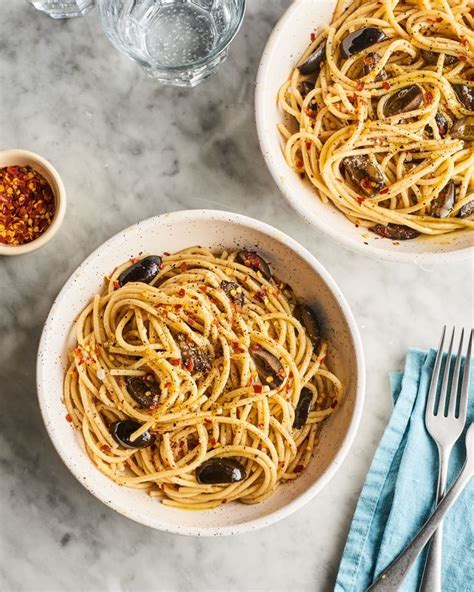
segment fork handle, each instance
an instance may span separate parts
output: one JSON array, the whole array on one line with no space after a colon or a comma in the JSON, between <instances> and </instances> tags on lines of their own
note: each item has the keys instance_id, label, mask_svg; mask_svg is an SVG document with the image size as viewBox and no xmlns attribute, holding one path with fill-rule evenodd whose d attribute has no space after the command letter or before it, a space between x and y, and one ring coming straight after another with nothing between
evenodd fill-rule
<instances>
[{"instance_id":1,"label":"fork handle","mask_svg":"<svg viewBox=\"0 0 474 592\"><path fill-rule=\"evenodd\" d=\"M397 592L409 570L426 544L442 521L444 516L454 503L473 475L473 471L472 467L466 463L457 478L454 484L440 502L434 512L411 542L380 575L374 583L368 588L366 592Z\"/></svg>"},{"instance_id":2,"label":"fork handle","mask_svg":"<svg viewBox=\"0 0 474 592\"><path fill-rule=\"evenodd\" d=\"M443 528L441 523L432 538L430 544L420 587L418 592L441 592L442 574L442 542ZM439 457L436 503L438 503L445 493L446 487L449 462L452 446L446 447L442 447L438 445L438 459Z\"/></svg>"}]
</instances>

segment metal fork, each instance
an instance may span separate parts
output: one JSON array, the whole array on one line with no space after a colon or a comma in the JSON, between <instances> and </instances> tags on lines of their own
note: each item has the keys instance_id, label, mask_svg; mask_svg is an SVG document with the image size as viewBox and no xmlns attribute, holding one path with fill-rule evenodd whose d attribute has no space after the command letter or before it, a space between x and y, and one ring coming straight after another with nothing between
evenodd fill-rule
<instances>
[{"instance_id":1,"label":"metal fork","mask_svg":"<svg viewBox=\"0 0 474 592\"><path fill-rule=\"evenodd\" d=\"M464 328L461 333L457 356L452 359L452 354L455 330L453 329L443 370L439 399L437 393L439 386L446 329L445 325L442 335L435 362L426 405L425 416L425 424L428 432L435 442L437 446L439 456L437 494L436 503L438 503L445 493L450 454L453 446L460 436L465 426L468 399L470 358L472 349L473 333L471 329L460 396L458 398L458 388L461 369L461 364ZM419 592L441 592L442 530L442 524L432 537ZM450 391L448 394L448 382L452 370L452 379Z\"/></svg>"}]
</instances>

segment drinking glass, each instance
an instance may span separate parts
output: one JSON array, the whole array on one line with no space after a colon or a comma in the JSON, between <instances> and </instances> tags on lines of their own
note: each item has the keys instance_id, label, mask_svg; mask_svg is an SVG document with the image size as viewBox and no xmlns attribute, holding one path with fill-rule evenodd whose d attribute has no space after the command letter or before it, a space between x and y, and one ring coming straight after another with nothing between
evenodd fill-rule
<instances>
[{"instance_id":1,"label":"drinking glass","mask_svg":"<svg viewBox=\"0 0 474 592\"><path fill-rule=\"evenodd\" d=\"M104 32L117 49L140 64L150 76L165 84L180 86L195 86L214 73L227 56L229 45L240 28L245 10L245 0L98 0L99 14Z\"/></svg>"},{"instance_id":2,"label":"drinking glass","mask_svg":"<svg viewBox=\"0 0 474 592\"><path fill-rule=\"evenodd\" d=\"M88 13L95 6L95 0L28 0L35 8L45 13L51 17L56 19L76 17L77 16L82 16Z\"/></svg>"}]
</instances>

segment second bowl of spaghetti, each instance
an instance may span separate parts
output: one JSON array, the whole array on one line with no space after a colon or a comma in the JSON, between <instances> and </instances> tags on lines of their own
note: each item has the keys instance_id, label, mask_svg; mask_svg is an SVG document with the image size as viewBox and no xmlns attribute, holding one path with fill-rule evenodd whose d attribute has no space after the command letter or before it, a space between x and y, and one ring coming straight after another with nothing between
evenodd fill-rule
<instances>
[{"instance_id":1,"label":"second bowl of spaghetti","mask_svg":"<svg viewBox=\"0 0 474 592\"><path fill-rule=\"evenodd\" d=\"M256 118L262 152L273 177L289 201L311 224L348 247L364 253L400 261L434 262L470 257L474 243L474 85L472 81L474 62L473 14L465 0L432 3L430 12L421 2L312 1L295 0L273 31L264 52L258 74L256 96Z\"/></svg>"},{"instance_id":2,"label":"second bowl of spaghetti","mask_svg":"<svg viewBox=\"0 0 474 592\"><path fill-rule=\"evenodd\" d=\"M106 243L79 267L58 296L45 326L38 357L38 389L43 417L53 442L69 468L92 493L124 515L155 528L185 534L234 534L269 524L293 511L318 492L334 473L352 442L361 413L364 384L363 358L358 332L346 303L330 276L311 255L287 236L255 220L223 212L195 211L164 215L133 226Z\"/></svg>"}]
</instances>

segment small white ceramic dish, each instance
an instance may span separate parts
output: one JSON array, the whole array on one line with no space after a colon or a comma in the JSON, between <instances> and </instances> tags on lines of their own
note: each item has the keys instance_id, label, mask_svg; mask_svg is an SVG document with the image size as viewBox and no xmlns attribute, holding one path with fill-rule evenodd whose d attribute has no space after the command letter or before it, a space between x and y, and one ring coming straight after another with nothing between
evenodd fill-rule
<instances>
[{"instance_id":1,"label":"small white ceramic dish","mask_svg":"<svg viewBox=\"0 0 474 592\"><path fill-rule=\"evenodd\" d=\"M295 209L312 225L346 247L362 253L395 261L434 263L465 259L474 255L474 231L464 231L441 237L424 237L395 244L390 240L381 238L363 228L357 228L340 212L332 205L322 203L313 186L292 171L287 165L282 150L282 141L276 125L282 120L276 101L278 90L287 79L294 65L309 44L311 32L319 30L331 20L336 0L294 0L271 34L262 56L258 73L255 100L257 129L262 152L270 172L282 192Z\"/></svg>"},{"instance_id":2,"label":"small white ceramic dish","mask_svg":"<svg viewBox=\"0 0 474 592\"><path fill-rule=\"evenodd\" d=\"M14 149L0 151L0 168L13 165L24 166L30 165L34 169L44 176L52 188L56 203L56 211L50 226L39 237L32 241L21 245L12 245L0 244L0 255L20 255L28 253L41 247L51 240L59 229L63 221L66 209L66 192L63 182L56 169L45 159L39 155L26 150Z\"/></svg>"},{"instance_id":3,"label":"small white ceramic dish","mask_svg":"<svg viewBox=\"0 0 474 592\"><path fill-rule=\"evenodd\" d=\"M39 348L37 363L37 383L40 406L46 427L54 445L68 468L91 493L122 514L138 522L167 532L203 536L241 533L271 524L298 509L319 492L339 468L353 441L362 412L365 384L364 358L358 330L347 302L329 274L315 258L295 241L278 230L256 220L227 212L207 210L193 210L172 213L148 219L117 234L88 257L71 276L54 302L45 325ZM66 409L62 401L62 388L68 350L74 339L72 328L77 315L103 283L103 278L121 262L141 253L174 252L193 245L207 246L217 250L245 247L258 250L269 260L276 275L293 287L297 295L316 307L330 343L331 355L328 361L344 384L345 400L324 426L316 455L305 472L293 483L282 486L265 502L257 505L229 504L207 511L186 511L167 507L143 492L119 486L100 473L88 458L79 435L65 419Z\"/></svg>"}]
</instances>

